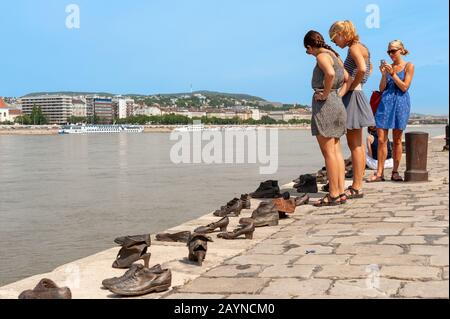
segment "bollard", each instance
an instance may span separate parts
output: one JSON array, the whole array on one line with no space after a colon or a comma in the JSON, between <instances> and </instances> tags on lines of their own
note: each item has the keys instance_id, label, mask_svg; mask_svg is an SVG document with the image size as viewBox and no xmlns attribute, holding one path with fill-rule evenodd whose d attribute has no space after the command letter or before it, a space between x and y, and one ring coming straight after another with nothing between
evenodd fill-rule
<instances>
[{"instance_id":1,"label":"bollard","mask_svg":"<svg viewBox=\"0 0 450 319\"><path fill-rule=\"evenodd\" d=\"M428 145L428 141L429 137L428 133L420 132L410 132L405 134L406 146L406 161L405 182L419 182L428 181L427 161Z\"/></svg>"},{"instance_id":2,"label":"bollard","mask_svg":"<svg viewBox=\"0 0 450 319\"><path fill-rule=\"evenodd\" d=\"M446 135L445 133L446 138L445 136L446 143L443 149L443 151L449 151L449 125L446 125Z\"/></svg>"}]
</instances>

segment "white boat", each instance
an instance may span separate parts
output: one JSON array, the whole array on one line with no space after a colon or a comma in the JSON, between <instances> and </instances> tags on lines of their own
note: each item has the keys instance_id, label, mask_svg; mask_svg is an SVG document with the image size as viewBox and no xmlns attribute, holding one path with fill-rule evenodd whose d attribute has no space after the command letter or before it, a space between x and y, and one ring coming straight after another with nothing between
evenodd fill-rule
<instances>
[{"instance_id":1,"label":"white boat","mask_svg":"<svg viewBox=\"0 0 450 319\"><path fill-rule=\"evenodd\" d=\"M218 131L221 129L219 128L207 128L202 124L191 124L193 125L188 125L176 127L174 130L176 132L191 132L210 131Z\"/></svg>"},{"instance_id":2,"label":"white boat","mask_svg":"<svg viewBox=\"0 0 450 319\"><path fill-rule=\"evenodd\" d=\"M81 134L102 133L140 133L144 131L144 127L137 125L65 125L59 130L59 134Z\"/></svg>"}]
</instances>

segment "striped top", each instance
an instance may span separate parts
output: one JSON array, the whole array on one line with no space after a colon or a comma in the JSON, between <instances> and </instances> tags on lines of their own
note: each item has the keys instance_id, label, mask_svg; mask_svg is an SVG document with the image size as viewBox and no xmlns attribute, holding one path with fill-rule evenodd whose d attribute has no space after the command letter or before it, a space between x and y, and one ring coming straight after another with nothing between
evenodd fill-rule
<instances>
[{"instance_id":1,"label":"striped top","mask_svg":"<svg viewBox=\"0 0 450 319\"><path fill-rule=\"evenodd\" d=\"M349 51L348 54L344 63L344 66L346 70L353 79L355 78L357 70L357 66L351 55ZM370 68L371 64L370 57L370 52L364 44L362 44L368 51L368 58L366 61L366 71L362 80L362 84L366 83L370 75Z\"/></svg>"}]
</instances>

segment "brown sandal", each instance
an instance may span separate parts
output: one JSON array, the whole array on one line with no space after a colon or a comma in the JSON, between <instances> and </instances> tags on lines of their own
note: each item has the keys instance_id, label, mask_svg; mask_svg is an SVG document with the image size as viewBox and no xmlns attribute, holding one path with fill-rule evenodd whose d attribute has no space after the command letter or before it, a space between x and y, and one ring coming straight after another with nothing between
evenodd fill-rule
<instances>
[{"instance_id":1,"label":"brown sandal","mask_svg":"<svg viewBox=\"0 0 450 319\"><path fill-rule=\"evenodd\" d=\"M385 180L384 176L379 176L376 174L374 174L374 175L367 179L366 180L367 183L382 182L386 181Z\"/></svg>"},{"instance_id":2,"label":"brown sandal","mask_svg":"<svg viewBox=\"0 0 450 319\"><path fill-rule=\"evenodd\" d=\"M330 206L337 206L341 204L341 200L340 202L341 196L333 197L330 196L330 194L327 194L327 195L318 201L313 204L315 207Z\"/></svg>"},{"instance_id":3,"label":"brown sandal","mask_svg":"<svg viewBox=\"0 0 450 319\"><path fill-rule=\"evenodd\" d=\"M398 182L403 182L403 179L398 172L392 172L391 181Z\"/></svg>"},{"instance_id":4,"label":"brown sandal","mask_svg":"<svg viewBox=\"0 0 450 319\"><path fill-rule=\"evenodd\" d=\"M364 196L364 194L360 191L362 190L357 190L355 189L351 186L350 186L346 189L345 194L348 200L349 199L354 199L363 198Z\"/></svg>"}]
</instances>

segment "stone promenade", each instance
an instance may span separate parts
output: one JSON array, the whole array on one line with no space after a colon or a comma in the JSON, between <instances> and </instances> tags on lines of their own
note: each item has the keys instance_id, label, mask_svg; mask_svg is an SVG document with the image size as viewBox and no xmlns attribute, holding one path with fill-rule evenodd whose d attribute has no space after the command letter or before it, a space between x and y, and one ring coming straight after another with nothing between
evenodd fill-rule
<instances>
[{"instance_id":1,"label":"stone promenade","mask_svg":"<svg viewBox=\"0 0 450 319\"><path fill-rule=\"evenodd\" d=\"M366 185L364 198L350 201L345 206L316 208L310 205L301 206L287 219L280 220L279 226L256 228L253 240L222 240L211 234L215 242L209 243L206 259L201 268L185 260L188 252L185 244L157 242L152 236L151 265L158 263L171 269L173 276L172 287L168 292L146 295L139 298L298 298L449 298L449 292L449 187L448 183L449 165L449 153L442 151L443 139L435 139L429 145L428 167L431 181L423 183L394 183L390 181ZM0 298L16 298L21 291L33 288L41 278L47 277L70 287L74 298L118 298L100 287L104 278L122 275L124 271L110 268L118 251L117 247L60 267L50 273L34 276L0 288ZM193 229L217 220L211 213L167 231L171 232ZM240 217L248 217L258 204L259 200L252 200L252 209L243 211ZM237 225L239 218L231 218L230 229ZM289 183L284 188L297 195Z\"/></svg>"}]
</instances>

